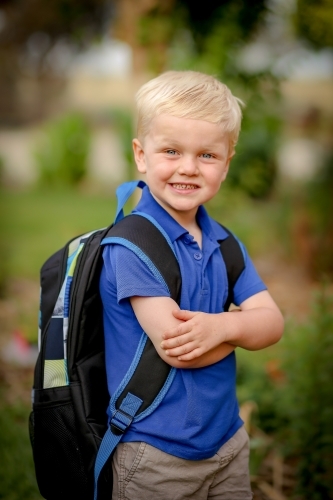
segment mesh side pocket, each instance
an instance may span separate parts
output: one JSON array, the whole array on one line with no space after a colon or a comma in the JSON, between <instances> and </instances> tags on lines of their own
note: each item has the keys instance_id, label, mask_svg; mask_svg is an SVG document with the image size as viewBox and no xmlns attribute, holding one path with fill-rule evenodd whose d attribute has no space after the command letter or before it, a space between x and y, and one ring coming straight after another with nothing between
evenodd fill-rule
<instances>
[{"instance_id":1,"label":"mesh side pocket","mask_svg":"<svg viewBox=\"0 0 333 500\"><path fill-rule=\"evenodd\" d=\"M84 468L82 457L77 440L75 419L72 404L68 402L63 404L58 403L51 407L49 403L43 407L43 404L35 405L33 414L30 418L30 437L33 448L36 476L41 495L48 500L72 500L78 498L85 499L87 495L87 474Z\"/></svg>"}]
</instances>

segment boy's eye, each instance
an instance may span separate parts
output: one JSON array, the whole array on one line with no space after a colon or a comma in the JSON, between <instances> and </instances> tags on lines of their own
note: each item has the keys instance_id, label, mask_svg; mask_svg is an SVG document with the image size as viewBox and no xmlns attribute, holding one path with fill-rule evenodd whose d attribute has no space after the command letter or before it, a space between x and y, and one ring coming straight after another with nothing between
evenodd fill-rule
<instances>
[{"instance_id":1,"label":"boy's eye","mask_svg":"<svg viewBox=\"0 0 333 500\"><path fill-rule=\"evenodd\" d=\"M176 153L176 151L171 149L167 149L166 152L167 154L171 155L175 155Z\"/></svg>"},{"instance_id":2,"label":"boy's eye","mask_svg":"<svg viewBox=\"0 0 333 500\"><path fill-rule=\"evenodd\" d=\"M206 159L209 159L213 157L212 154L207 153L203 153L201 156Z\"/></svg>"}]
</instances>

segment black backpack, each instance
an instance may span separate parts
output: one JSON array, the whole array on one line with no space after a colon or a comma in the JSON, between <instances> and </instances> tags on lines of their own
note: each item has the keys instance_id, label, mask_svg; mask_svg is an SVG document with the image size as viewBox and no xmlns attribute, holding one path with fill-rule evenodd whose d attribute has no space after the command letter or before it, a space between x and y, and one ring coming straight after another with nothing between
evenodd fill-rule
<instances>
[{"instance_id":1,"label":"black backpack","mask_svg":"<svg viewBox=\"0 0 333 500\"><path fill-rule=\"evenodd\" d=\"M117 191L118 205L115 223L109 226L75 238L48 259L41 268L41 289L39 335L39 353L35 368L33 385L32 410L29 421L29 428L37 481L41 495L48 500L97 500L110 500L112 488L112 467L104 467L124 433L133 420L154 410L161 400L172 382L174 369L160 358L148 336L142 347L142 354L126 383L117 392L111 403L107 387L105 366L102 304L99 292L99 279L102 266L103 244L119 238L128 241L146 255L161 275L168 287L172 298L179 303L181 286L181 277L178 262L168 241L152 218L134 214L123 218L123 205L137 186L142 188L145 184L141 181L134 181L120 186ZM235 237L228 231L229 236L219 244L227 268L229 293L224 310L228 310L233 298L233 288L244 267L243 254ZM108 426L106 410L109 406L112 418Z\"/></svg>"}]
</instances>

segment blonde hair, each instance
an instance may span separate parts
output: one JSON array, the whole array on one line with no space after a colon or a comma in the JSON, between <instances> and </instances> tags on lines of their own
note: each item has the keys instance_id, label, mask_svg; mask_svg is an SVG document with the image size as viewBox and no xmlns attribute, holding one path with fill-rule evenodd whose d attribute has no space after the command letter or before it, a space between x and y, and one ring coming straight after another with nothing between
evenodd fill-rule
<instances>
[{"instance_id":1,"label":"blonde hair","mask_svg":"<svg viewBox=\"0 0 333 500\"><path fill-rule=\"evenodd\" d=\"M221 125L223 132L229 135L230 150L233 152L238 139L241 125L242 114L241 109L242 101L233 95L228 87L214 77L200 72L192 71L168 71L149 81L140 88L136 95L137 111L138 115L137 126L137 133L140 140L148 133L151 122L155 116L166 114L181 118L186 118L202 120Z\"/></svg>"}]
</instances>

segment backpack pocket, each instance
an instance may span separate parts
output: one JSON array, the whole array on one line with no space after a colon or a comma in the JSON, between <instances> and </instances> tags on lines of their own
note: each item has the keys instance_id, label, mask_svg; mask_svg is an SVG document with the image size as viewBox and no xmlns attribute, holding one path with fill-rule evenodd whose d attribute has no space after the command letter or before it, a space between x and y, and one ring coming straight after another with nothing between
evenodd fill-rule
<instances>
[{"instance_id":1,"label":"backpack pocket","mask_svg":"<svg viewBox=\"0 0 333 500\"><path fill-rule=\"evenodd\" d=\"M30 435L37 481L41 495L48 500L72 500L76 498L84 499L88 498L88 476L85 469L82 455L77 437L75 416L69 387L59 387L55 388L35 390L35 399L29 421Z\"/></svg>"}]
</instances>

